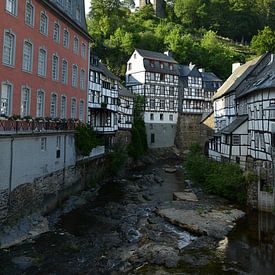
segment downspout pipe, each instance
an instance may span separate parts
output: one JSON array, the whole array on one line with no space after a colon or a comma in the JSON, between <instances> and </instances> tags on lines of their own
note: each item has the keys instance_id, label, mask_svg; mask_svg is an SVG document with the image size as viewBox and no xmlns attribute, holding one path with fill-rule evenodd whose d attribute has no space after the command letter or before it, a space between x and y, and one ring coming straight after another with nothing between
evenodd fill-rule
<instances>
[{"instance_id":1,"label":"downspout pipe","mask_svg":"<svg viewBox=\"0 0 275 275\"><path fill-rule=\"evenodd\" d=\"M8 205L10 205L10 196L12 188L12 183L13 167L13 159L14 143L14 137L11 138L10 149L10 165L9 182L9 186L8 201Z\"/></svg>"}]
</instances>

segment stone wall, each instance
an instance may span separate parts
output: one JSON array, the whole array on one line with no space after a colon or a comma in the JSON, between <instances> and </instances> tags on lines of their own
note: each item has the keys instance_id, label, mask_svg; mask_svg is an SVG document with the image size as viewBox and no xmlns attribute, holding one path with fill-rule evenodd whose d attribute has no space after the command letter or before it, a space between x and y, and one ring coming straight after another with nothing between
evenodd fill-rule
<instances>
[{"instance_id":1,"label":"stone wall","mask_svg":"<svg viewBox=\"0 0 275 275\"><path fill-rule=\"evenodd\" d=\"M122 144L126 149L129 144L130 144L131 140L131 130L120 130L116 132L114 140L114 143L118 143Z\"/></svg>"},{"instance_id":2,"label":"stone wall","mask_svg":"<svg viewBox=\"0 0 275 275\"><path fill-rule=\"evenodd\" d=\"M209 139L213 134L213 129L208 126L208 125L200 123L202 118L202 115L198 114L179 114L177 126L176 138L175 139L175 144L180 151L182 153L186 153L192 143L197 143L201 145L204 149L206 153L208 149L209 148L205 148L208 144Z\"/></svg>"},{"instance_id":3,"label":"stone wall","mask_svg":"<svg viewBox=\"0 0 275 275\"><path fill-rule=\"evenodd\" d=\"M37 178L31 183L26 183L19 186L12 191L9 197L8 190L4 190L0 191L0 221L12 222L22 216L30 213L34 211L44 214L52 210L65 199L71 195L80 191L91 184L107 176L108 176L109 156L102 156L100 157L78 161L76 165L56 171L46 176Z\"/></svg>"}]
</instances>

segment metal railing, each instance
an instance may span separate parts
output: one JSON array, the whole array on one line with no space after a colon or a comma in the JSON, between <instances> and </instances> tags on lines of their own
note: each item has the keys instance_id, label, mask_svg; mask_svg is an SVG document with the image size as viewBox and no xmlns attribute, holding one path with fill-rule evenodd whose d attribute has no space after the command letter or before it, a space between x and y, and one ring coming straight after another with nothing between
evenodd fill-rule
<instances>
[{"instance_id":1,"label":"metal railing","mask_svg":"<svg viewBox=\"0 0 275 275\"><path fill-rule=\"evenodd\" d=\"M3 133L27 133L32 132L30 133L39 132L59 131L63 131L74 130L77 126L78 122L76 121L49 121L29 120L0 120L0 134Z\"/></svg>"}]
</instances>

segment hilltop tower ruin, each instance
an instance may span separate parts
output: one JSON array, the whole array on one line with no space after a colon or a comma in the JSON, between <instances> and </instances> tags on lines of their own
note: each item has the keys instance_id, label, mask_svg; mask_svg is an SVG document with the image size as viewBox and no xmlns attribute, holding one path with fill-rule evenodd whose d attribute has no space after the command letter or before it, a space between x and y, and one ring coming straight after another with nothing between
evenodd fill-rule
<instances>
[{"instance_id":1,"label":"hilltop tower ruin","mask_svg":"<svg viewBox=\"0 0 275 275\"><path fill-rule=\"evenodd\" d=\"M165 1L163 0L139 0L139 8L141 8L149 4L152 4L155 11L156 15L157 16L161 18L165 18L166 17L165 6Z\"/></svg>"}]
</instances>

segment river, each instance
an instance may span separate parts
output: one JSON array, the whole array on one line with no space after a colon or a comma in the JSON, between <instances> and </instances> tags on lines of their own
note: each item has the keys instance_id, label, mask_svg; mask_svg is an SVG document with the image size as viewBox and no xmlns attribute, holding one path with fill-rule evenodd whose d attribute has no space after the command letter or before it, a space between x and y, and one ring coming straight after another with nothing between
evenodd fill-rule
<instances>
[{"instance_id":1,"label":"river","mask_svg":"<svg viewBox=\"0 0 275 275\"><path fill-rule=\"evenodd\" d=\"M160 160L135 174L131 173L128 178L110 181L103 185L95 199L91 200L81 207L66 214L62 213L62 208L56 211L49 216L51 231L40 236L34 240L30 240L5 250L0 251L0 274L142 274L275 274L275 218L271 214L256 212L249 212L246 217L240 220L232 232L223 240L216 242L206 238L198 238L174 226L167 223L155 215L153 210L164 201L172 201L172 192L184 190L184 176L177 159ZM136 253L142 245L151 245L152 242L160 247L169 246L178 246L182 258L177 266L173 266L173 260L171 263L161 259L148 260L148 253L143 251ZM168 164L178 168L176 173L165 173L163 169Z\"/></svg>"}]
</instances>

